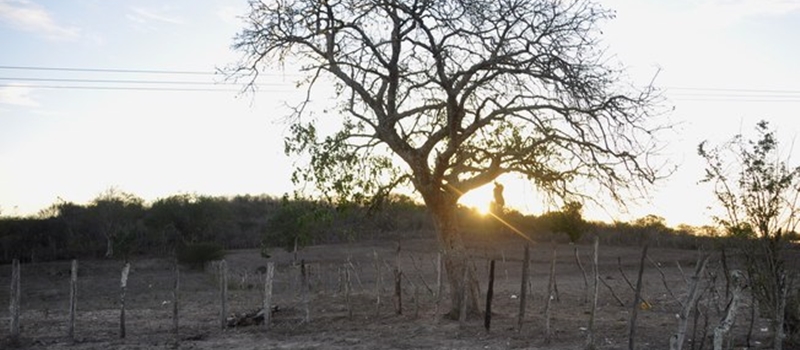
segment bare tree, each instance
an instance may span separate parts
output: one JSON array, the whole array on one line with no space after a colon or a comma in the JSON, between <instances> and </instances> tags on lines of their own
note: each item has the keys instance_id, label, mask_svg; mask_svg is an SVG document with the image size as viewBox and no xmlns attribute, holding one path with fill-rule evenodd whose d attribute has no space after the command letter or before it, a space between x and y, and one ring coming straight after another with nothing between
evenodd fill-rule
<instances>
[{"instance_id":1,"label":"bare tree","mask_svg":"<svg viewBox=\"0 0 800 350\"><path fill-rule=\"evenodd\" d=\"M712 183L714 195L726 214L714 218L730 235L743 239L738 246L742 254L749 279L749 286L759 305L772 321L774 349L781 349L785 339L784 328L787 297L795 276L786 266L787 259L784 252L785 240L783 235L794 233L800 220L800 207L797 202L800 197L800 167L790 167L781 158L775 133L764 120L756 124L757 138L748 140L741 134L734 136L729 142L709 149L704 141L698 147L698 153L707 161L705 182Z\"/></svg>"},{"instance_id":2,"label":"bare tree","mask_svg":"<svg viewBox=\"0 0 800 350\"><path fill-rule=\"evenodd\" d=\"M637 88L620 84L621 74L599 44L599 22L613 17L614 13L586 0L414 0L280 0L266 2L251 0L245 28L235 38L233 47L244 55L228 72L231 77L248 79L248 87L256 88L258 74L271 65L299 64L307 97L288 118L291 135L285 140L287 154L303 156L293 178L296 183L315 183L317 192L333 201L375 199L400 186L412 185L424 201L435 222L451 292L451 316L457 315L462 302L467 302L471 314L478 314L478 285L472 268L466 280L462 278L468 257L456 220L457 201L468 191L487 184L506 172L526 175L535 186L556 198L574 197L586 189L601 190L618 200L639 192L664 174L662 164L652 164L658 145L653 134L663 128L654 121L658 95L652 87ZM334 81L336 107L320 114L310 108L315 87L327 79ZM317 118L341 118L340 129L330 132L316 127ZM459 297L463 285L468 287L465 300Z\"/></svg>"},{"instance_id":3,"label":"bare tree","mask_svg":"<svg viewBox=\"0 0 800 350\"><path fill-rule=\"evenodd\" d=\"M104 191L93 200L88 208L94 225L93 228L104 237L106 244L105 258L111 258L121 252L115 252L115 246L123 249L122 255L127 259L128 250L130 250L133 243L137 221L143 217L144 210L142 199L132 194L124 192L112 187Z\"/></svg>"}]
</instances>

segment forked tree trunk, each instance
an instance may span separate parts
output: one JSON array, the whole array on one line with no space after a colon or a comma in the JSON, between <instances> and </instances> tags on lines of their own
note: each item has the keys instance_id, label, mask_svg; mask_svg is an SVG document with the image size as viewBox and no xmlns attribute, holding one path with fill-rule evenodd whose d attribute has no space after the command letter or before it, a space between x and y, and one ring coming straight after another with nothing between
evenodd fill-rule
<instances>
[{"instance_id":1,"label":"forked tree trunk","mask_svg":"<svg viewBox=\"0 0 800 350\"><path fill-rule=\"evenodd\" d=\"M743 289L747 284L747 280L745 276L741 271L734 270L730 272L732 285L732 298L729 304L724 317L718 326L714 329L713 348L715 350L723 350L724 341L735 321L738 309L743 293Z\"/></svg>"},{"instance_id":2,"label":"forked tree trunk","mask_svg":"<svg viewBox=\"0 0 800 350\"><path fill-rule=\"evenodd\" d=\"M460 232L457 227L455 204L435 207L429 207L435 223L443 255L444 266L450 288L451 306L448 316L453 319L458 319L462 304L466 303L468 317L480 317L479 300L479 287L474 266L469 263L469 255ZM461 292L466 285L466 293ZM468 272L464 275L465 268Z\"/></svg>"}]
</instances>

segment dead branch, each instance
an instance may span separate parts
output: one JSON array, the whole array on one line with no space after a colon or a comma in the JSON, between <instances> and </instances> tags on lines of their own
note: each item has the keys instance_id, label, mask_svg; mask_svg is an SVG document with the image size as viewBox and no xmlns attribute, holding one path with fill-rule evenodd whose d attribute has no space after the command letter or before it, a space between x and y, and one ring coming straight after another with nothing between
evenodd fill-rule
<instances>
[{"instance_id":1,"label":"dead branch","mask_svg":"<svg viewBox=\"0 0 800 350\"><path fill-rule=\"evenodd\" d=\"M611 294L618 303L618 304L624 308L625 304L618 296L614 291L612 287L601 277L599 280L610 292Z\"/></svg>"},{"instance_id":2,"label":"dead branch","mask_svg":"<svg viewBox=\"0 0 800 350\"><path fill-rule=\"evenodd\" d=\"M677 297L675 295L672 291L667 281L666 276L662 268L661 268L659 263L655 262L652 258L648 256L647 258L650 263L656 268L659 273L661 277L662 282L665 288L668 293L674 300L678 302L682 309L684 308L684 305L682 301Z\"/></svg>"},{"instance_id":3,"label":"dead branch","mask_svg":"<svg viewBox=\"0 0 800 350\"><path fill-rule=\"evenodd\" d=\"M636 293L636 289L635 287L628 278L624 271L623 267L622 269L621 259L619 256L617 260L618 262L618 269L627 285L628 285L632 292ZM642 302L646 303L646 304L650 305L650 302L648 301L642 296Z\"/></svg>"},{"instance_id":4,"label":"dead branch","mask_svg":"<svg viewBox=\"0 0 800 350\"><path fill-rule=\"evenodd\" d=\"M589 284L586 271L580 260L578 248L576 247L574 248L575 258L576 262L582 273L583 278L584 282L584 297L583 302L585 305L588 301L589 288Z\"/></svg>"},{"instance_id":5,"label":"dead branch","mask_svg":"<svg viewBox=\"0 0 800 350\"><path fill-rule=\"evenodd\" d=\"M676 264L681 276L684 281L686 285L689 285L690 283L684 272L681 265L679 261L676 261Z\"/></svg>"},{"instance_id":6,"label":"dead branch","mask_svg":"<svg viewBox=\"0 0 800 350\"><path fill-rule=\"evenodd\" d=\"M411 260L412 261L412 265L417 273L417 275L418 279L422 282L424 286L432 296L436 294L435 293L433 289L427 282L424 278L424 273L419 266L416 259L410 254L407 254Z\"/></svg>"},{"instance_id":7,"label":"dead branch","mask_svg":"<svg viewBox=\"0 0 800 350\"><path fill-rule=\"evenodd\" d=\"M679 324L677 333L670 338L670 350L681 350L685 339L686 330L688 326L688 322L692 309L695 308L700 295L699 293L702 275L710 256L706 255L699 259L694 275L692 277L692 281L688 288L688 293L685 305L682 302L682 310L679 316Z\"/></svg>"}]
</instances>

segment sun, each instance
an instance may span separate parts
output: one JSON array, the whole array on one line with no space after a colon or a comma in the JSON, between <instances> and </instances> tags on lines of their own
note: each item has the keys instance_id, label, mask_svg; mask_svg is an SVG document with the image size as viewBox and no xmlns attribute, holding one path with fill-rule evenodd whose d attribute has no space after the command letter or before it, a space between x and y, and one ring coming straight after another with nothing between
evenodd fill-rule
<instances>
[{"instance_id":1,"label":"sun","mask_svg":"<svg viewBox=\"0 0 800 350\"><path fill-rule=\"evenodd\" d=\"M487 215L490 211L491 202L493 201L492 185L485 185L469 192L462 196L459 203L467 207L475 209L480 215Z\"/></svg>"}]
</instances>

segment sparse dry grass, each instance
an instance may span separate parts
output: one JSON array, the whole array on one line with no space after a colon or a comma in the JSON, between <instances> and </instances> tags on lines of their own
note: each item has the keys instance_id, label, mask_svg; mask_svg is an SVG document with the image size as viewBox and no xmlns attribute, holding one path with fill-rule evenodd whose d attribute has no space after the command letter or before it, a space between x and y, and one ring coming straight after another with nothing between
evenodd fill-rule
<instances>
[{"instance_id":1,"label":"sparse dry grass","mask_svg":"<svg viewBox=\"0 0 800 350\"><path fill-rule=\"evenodd\" d=\"M471 243L484 294L489 259L497 259L497 265L492 333L485 333L482 320L472 321L462 330L456 322L440 319L434 315L435 298L424 285L435 286L436 241L432 239L413 239L402 242L401 265L406 277L404 284L404 315L394 315L391 301L390 268L394 262L396 242L380 241L307 247L299 254L308 266L311 295L311 322L304 325L298 267L292 264L292 254L274 250L272 259L277 265L273 299L280 308L269 331L256 327L219 330L217 280L212 272L183 270L181 285L181 349L243 349L266 348L335 349L506 349L510 348L569 349L582 348L589 307L583 304L583 278L574 260L573 248L579 248L584 265L589 263L590 245L558 244L557 279L560 301L553 304L553 343L544 345L544 296L548 278L550 244L535 245L532 250L532 295L529 299L525 329L520 335L515 330L523 245L511 239L492 243L488 237ZM70 345L66 338L69 280L69 262L55 262L23 265L22 335L25 348L120 349L163 348L172 346L171 294L172 280L171 262L165 259L143 259L133 261L127 298L127 340L118 339L118 302L120 261L81 261L77 326L78 344ZM654 307L639 313L638 343L641 348L664 349L677 324L675 316L681 306L665 291L659 272L651 266L645 266L644 294ZM263 283L258 268L266 263L257 250L230 251L226 258L230 267L229 310L238 314L259 308ZM630 307L619 307L602 287L597 320L600 349L616 349L625 347ZM618 256L628 276L635 276L640 247L601 245L600 273L627 304L633 300L633 294L624 283L617 269ZM685 296L686 287L675 262L679 261L686 273L691 273L697 254L696 250L657 248L650 249L652 259L661 263L673 291L680 296ZM340 270L347 267L353 270L352 291L353 319L347 317ZM373 252L378 253L383 281L380 313L375 312L375 282L378 277ZM719 316L717 306L724 308L724 300L706 298L710 326L714 325ZM749 312L745 311L734 329L737 345L742 343ZM0 338L7 337L8 308L0 309ZM11 268L3 265L0 269L0 286L8 286ZM769 335L760 331L767 321L758 320L755 339L765 342ZM724 278L717 277L717 290L724 299ZM8 302L8 287L0 289L0 303ZM720 274L719 264L712 261L709 270ZM446 309L447 297L443 297L442 311Z\"/></svg>"}]
</instances>

